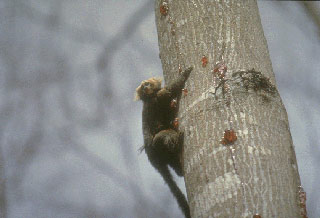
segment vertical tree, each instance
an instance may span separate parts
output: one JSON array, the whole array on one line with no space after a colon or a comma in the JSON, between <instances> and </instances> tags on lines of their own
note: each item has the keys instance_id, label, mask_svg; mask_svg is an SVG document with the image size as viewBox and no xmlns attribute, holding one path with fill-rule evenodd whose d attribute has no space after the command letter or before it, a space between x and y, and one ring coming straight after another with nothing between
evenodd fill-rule
<instances>
[{"instance_id":1,"label":"vertical tree","mask_svg":"<svg viewBox=\"0 0 320 218\"><path fill-rule=\"evenodd\" d=\"M195 67L186 85L185 96L181 98L179 112L180 128L185 133L184 162L185 181L192 217L295 217L306 216L305 205L301 188L295 154L290 133L286 111L277 90L266 41L262 28L256 1L216 1L198 0L194 1L176 0L157 0L155 5L160 54L164 73L165 81L169 82L177 76L178 72L190 66Z\"/></svg>"}]
</instances>

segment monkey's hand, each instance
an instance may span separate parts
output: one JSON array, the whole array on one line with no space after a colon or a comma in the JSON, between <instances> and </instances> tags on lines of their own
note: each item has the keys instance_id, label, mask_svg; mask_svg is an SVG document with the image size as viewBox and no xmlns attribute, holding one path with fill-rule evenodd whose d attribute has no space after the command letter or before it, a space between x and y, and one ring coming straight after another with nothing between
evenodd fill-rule
<instances>
[{"instance_id":1,"label":"monkey's hand","mask_svg":"<svg viewBox=\"0 0 320 218\"><path fill-rule=\"evenodd\" d=\"M178 78L172 83L165 88L171 93L171 98L176 98L181 92L184 86L186 81L188 78L190 74L193 69L193 67L190 67L188 68L180 74Z\"/></svg>"}]
</instances>

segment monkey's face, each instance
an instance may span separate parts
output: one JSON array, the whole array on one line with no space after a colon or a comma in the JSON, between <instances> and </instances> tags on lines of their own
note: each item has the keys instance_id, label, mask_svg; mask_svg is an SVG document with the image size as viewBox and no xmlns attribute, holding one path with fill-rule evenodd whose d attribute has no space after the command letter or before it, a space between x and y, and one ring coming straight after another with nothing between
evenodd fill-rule
<instances>
[{"instance_id":1,"label":"monkey's face","mask_svg":"<svg viewBox=\"0 0 320 218\"><path fill-rule=\"evenodd\" d=\"M147 96L152 95L155 91L154 83L148 82L150 81L145 81L142 85L141 87L142 89L143 94Z\"/></svg>"},{"instance_id":2,"label":"monkey's face","mask_svg":"<svg viewBox=\"0 0 320 218\"><path fill-rule=\"evenodd\" d=\"M150 79L142 81L141 85L136 89L136 100L142 99L143 100L145 98L150 97L156 94L161 88L161 80L156 78L150 78Z\"/></svg>"}]
</instances>

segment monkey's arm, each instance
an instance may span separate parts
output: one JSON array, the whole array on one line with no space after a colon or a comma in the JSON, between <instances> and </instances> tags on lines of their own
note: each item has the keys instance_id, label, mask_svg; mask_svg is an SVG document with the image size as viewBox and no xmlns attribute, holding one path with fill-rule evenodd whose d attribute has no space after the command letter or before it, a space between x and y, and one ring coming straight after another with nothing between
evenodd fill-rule
<instances>
[{"instance_id":1,"label":"monkey's arm","mask_svg":"<svg viewBox=\"0 0 320 218\"><path fill-rule=\"evenodd\" d=\"M184 86L186 81L188 78L190 74L193 69L194 68L190 67L189 68L182 72L176 80L167 86L158 91L157 96L158 100L161 102L163 102L167 100L170 100L177 97L181 92Z\"/></svg>"},{"instance_id":2,"label":"monkey's arm","mask_svg":"<svg viewBox=\"0 0 320 218\"><path fill-rule=\"evenodd\" d=\"M189 68L182 72L179 76L174 82L170 84L166 87L164 88L171 94L171 98L174 98L178 96L181 92L184 86L186 81L188 78L190 74L193 69L193 67L189 67Z\"/></svg>"}]
</instances>

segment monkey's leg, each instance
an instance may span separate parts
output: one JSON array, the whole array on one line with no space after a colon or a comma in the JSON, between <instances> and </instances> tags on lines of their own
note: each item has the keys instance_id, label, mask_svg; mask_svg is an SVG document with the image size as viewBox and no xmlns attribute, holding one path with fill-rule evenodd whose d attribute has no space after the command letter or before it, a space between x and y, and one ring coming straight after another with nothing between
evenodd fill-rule
<instances>
[{"instance_id":1,"label":"monkey's leg","mask_svg":"<svg viewBox=\"0 0 320 218\"><path fill-rule=\"evenodd\" d=\"M189 207L188 203L184 195L179 188L176 183L173 179L168 168L168 165L172 166L178 175L182 175L182 171L181 166L179 159L181 148L180 141L181 135L176 131L172 129L166 129L168 130L163 130L156 134L153 140L152 146L150 148L146 148L146 151L151 151L148 155L149 159L152 164L159 172L162 176L165 181L168 185L171 191L175 197L177 201L179 206L184 213L185 217L190 218L190 214Z\"/></svg>"},{"instance_id":2,"label":"monkey's leg","mask_svg":"<svg viewBox=\"0 0 320 218\"><path fill-rule=\"evenodd\" d=\"M183 174L181 162L181 152L183 144L183 134L176 131L177 130L170 129L166 129L168 130L163 130L156 134L156 135L153 140L153 147L157 152L158 155L160 155L164 162L165 162L171 166L178 176L183 176Z\"/></svg>"},{"instance_id":3,"label":"monkey's leg","mask_svg":"<svg viewBox=\"0 0 320 218\"><path fill-rule=\"evenodd\" d=\"M165 129L167 130L163 130L157 133L153 139L153 149L154 149L160 152L161 151L166 153L170 155L175 154L180 151L179 140L179 136L178 132L172 129Z\"/></svg>"}]
</instances>

